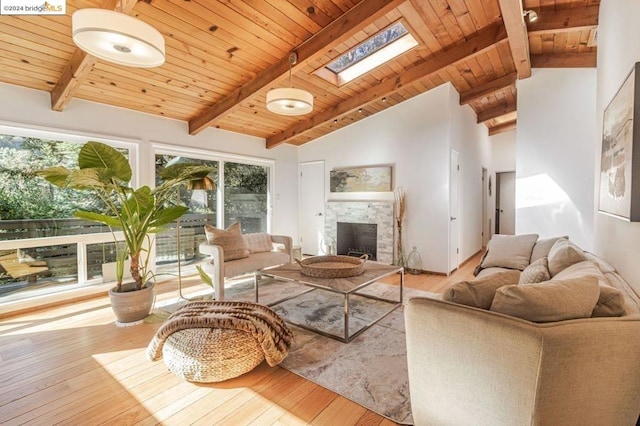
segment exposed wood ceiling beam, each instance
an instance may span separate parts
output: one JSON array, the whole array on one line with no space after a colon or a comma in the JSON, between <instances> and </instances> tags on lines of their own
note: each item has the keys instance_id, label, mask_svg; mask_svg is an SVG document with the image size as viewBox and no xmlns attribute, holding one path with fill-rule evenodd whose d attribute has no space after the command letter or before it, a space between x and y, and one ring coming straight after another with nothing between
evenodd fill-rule
<instances>
[{"instance_id":1,"label":"exposed wood ceiling beam","mask_svg":"<svg viewBox=\"0 0 640 426\"><path fill-rule=\"evenodd\" d=\"M477 123L483 123L492 119L495 119L511 113L515 112L517 108L515 104L504 104L506 105L501 105L497 107L478 113L477 118Z\"/></svg>"},{"instance_id":2,"label":"exposed wood ceiling beam","mask_svg":"<svg viewBox=\"0 0 640 426\"><path fill-rule=\"evenodd\" d=\"M589 6L582 8L574 8L558 10L554 10L551 8L543 8L537 12L539 19L528 24L529 35L540 35L544 34L586 30L590 30L598 26L599 6Z\"/></svg>"},{"instance_id":3,"label":"exposed wood ceiling beam","mask_svg":"<svg viewBox=\"0 0 640 426\"><path fill-rule=\"evenodd\" d=\"M314 128L360 108L368 104L391 94L411 84L436 73L447 67L481 53L507 39L502 24L483 29L479 35L463 43L452 47L437 54L405 71L396 78L384 80L369 89L350 98L290 127L279 134L267 138L266 148L273 148L285 142L294 137L309 131Z\"/></svg>"},{"instance_id":4,"label":"exposed wood ceiling beam","mask_svg":"<svg viewBox=\"0 0 640 426\"><path fill-rule=\"evenodd\" d=\"M60 79L50 93L52 109L56 111L62 111L66 106L83 83L84 79L88 76L98 59L78 48L73 54L71 60L67 63Z\"/></svg>"},{"instance_id":5,"label":"exposed wood ceiling beam","mask_svg":"<svg viewBox=\"0 0 640 426\"><path fill-rule=\"evenodd\" d=\"M513 85L516 80L516 73L514 72L493 80L486 82L460 94L460 105L465 105L486 97L492 94L503 90Z\"/></svg>"},{"instance_id":6,"label":"exposed wood ceiling beam","mask_svg":"<svg viewBox=\"0 0 640 426\"><path fill-rule=\"evenodd\" d=\"M298 58L296 64L292 66L292 73L324 53L397 7L407 0L363 0L331 23L305 41L293 51L297 53ZM255 78L232 92L229 96L221 100L198 116L189 121L189 134L194 135L210 126L212 122L222 115L230 112L242 102L257 92L272 84L287 75L290 69L289 54L278 62L269 67Z\"/></svg>"},{"instance_id":7,"label":"exposed wood ceiling beam","mask_svg":"<svg viewBox=\"0 0 640 426\"><path fill-rule=\"evenodd\" d=\"M532 55L531 59L532 67L537 68L593 68L597 66L597 52L588 52L586 53L568 53L548 54Z\"/></svg>"},{"instance_id":8,"label":"exposed wood ceiling beam","mask_svg":"<svg viewBox=\"0 0 640 426\"><path fill-rule=\"evenodd\" d=\"M505 27L507 32L513 59L520 80L531 76L531 67L529 51L529 41L526 27L523 16L523 9L521 0L499 0L500 7Z\"/></svg>"},{"instance_id":9,"label":"exposed wood ceiling beam","mask_svg":"<svg viewBox=\"0 0 640 426\"><path fill-rule=\"evenodd\" d=\"M70 101L93 68L98 59L78 48L77 47L70 60L65 67L59 81L56 84L50 94L52 109L56 111L62 111ZM104 8L128 14L132 11L138 0L122 0L122 2L113 0L109 0L108 4Z\"/></svg>"},{"instance_id":10,"label":"exposed wood ceiling beam","mask_svg":"<svg viewBox=\"0 0 640 426\"><path fill-rule=\"evenodd\" d=\"M596 47L597 45L597 27L595 27L590 30L588 41L587 43L587 47Z\"/></svg>"},{"instance_id":11,"label":"exposed wood ceiling beam","mask_svg":"<svg viewBox=\"0 0 640 426\"><path fill-rule=\"evenodd\" d=\"M489 128L489 136L491 136L509 131L516 129L517 123L516 119L512 121L508 122Z\"/></svg>"}]
</instances>

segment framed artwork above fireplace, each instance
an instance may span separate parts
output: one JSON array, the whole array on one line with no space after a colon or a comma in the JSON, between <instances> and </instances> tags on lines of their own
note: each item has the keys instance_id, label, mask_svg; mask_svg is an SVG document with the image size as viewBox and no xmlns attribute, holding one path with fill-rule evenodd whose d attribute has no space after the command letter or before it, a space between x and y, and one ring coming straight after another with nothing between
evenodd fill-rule
<instances>
[{"instance_id":1,"label":"framed artwork above fireplace","mask_svg":"<svg viewBox=\"0 0 640 426\"><path fill-rule=\"evenodd\" d=\"M387 192L392 190L392 165L381 165L379 166L370 166L335 169L330 171L330 192L334 193L339 192Z\"/></svg>"}]
</instances>

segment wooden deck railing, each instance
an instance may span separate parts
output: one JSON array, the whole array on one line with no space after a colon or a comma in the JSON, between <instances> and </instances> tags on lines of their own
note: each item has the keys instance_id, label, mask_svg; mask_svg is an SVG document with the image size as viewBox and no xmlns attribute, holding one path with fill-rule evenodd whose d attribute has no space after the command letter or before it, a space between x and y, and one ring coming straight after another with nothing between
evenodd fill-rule
<instances>
[{"instance_id":1,"label":"wooden deck railing","mask_svg":"<svg viewBox=\"0 0 640 426\"><path fill-rule=\"evenodd\" d=\"M48 220L22 220L0 221L0 273L5 276L0 278L0 283L18 280L35 280L39 277L64 277L75 278L82 283L101 276L101 264L115 261L115 250L112 236L107 227L91 222L75 219L50 219ZM216 214L187 214L180 219L180 260L191 260L199 256L198 245L205 239L203 226L207 223L216 223ZM156 236L156 262L160 263L177 261L177 226L174 222L168 226L166 230Z\"/></svg>"}]
</instances>

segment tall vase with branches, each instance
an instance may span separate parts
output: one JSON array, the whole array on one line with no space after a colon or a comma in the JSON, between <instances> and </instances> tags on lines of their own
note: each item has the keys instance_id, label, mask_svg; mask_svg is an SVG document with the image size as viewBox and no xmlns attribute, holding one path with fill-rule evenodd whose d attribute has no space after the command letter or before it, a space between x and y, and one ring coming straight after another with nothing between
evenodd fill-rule
<instances>
[{"instance_id":1,"label":"tall vase with branches","mask_svg":"<svg viewBox=\"0 0 640 426\"><path fill-rule=\"evenodd\" d=\"M397 266L404 266L405 262L404 257L402 241L402 230L404 218L406 210L406 202L405 193L402 187L397 187L394 192L395 204L395 217L397 229L398 236L397 240L396 253L396 262L395 262Z\"/></svg>"}]
</instances>

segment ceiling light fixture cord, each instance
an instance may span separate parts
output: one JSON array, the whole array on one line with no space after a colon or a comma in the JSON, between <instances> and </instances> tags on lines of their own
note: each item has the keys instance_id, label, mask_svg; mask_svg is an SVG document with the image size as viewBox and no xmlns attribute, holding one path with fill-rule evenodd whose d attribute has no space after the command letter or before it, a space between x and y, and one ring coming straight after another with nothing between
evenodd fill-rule
<instances>
[{"instance_id":1,"label":"ceiling light fixture cord","mask_svg":"<svg viewBox=\"0 0 640 426\"><path fill-rule=\"evenodd\" d=\"M292 52L289 57L289 87L293 87L292 84L292 66L296 64L297 62L297 54L296 52Z\"/></svg>"}]
</instances>

